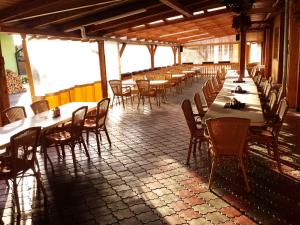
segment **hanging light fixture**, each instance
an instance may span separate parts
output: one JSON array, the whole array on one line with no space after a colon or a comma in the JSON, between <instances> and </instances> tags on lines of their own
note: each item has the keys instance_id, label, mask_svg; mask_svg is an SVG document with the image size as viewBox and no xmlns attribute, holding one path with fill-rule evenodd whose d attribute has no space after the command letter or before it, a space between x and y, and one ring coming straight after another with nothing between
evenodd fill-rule
<instances>
[{"instance_id":1,"label":"hanging light fixture","mask_svg":"<svg viewBox=\"0 0 300 225\"><path fill-rule=\"evenodd\" d=\"M255 0L223 0L222 4L223 3L224 4L234 12L236 13L243 14L247 14L247 13L252 7Z\"/></svg>"}]
</instances>

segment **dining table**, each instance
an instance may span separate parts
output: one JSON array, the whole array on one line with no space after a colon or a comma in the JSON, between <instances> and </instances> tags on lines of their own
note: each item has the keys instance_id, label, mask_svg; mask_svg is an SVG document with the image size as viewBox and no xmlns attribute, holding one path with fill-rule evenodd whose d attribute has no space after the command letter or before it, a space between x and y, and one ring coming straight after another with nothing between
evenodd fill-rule
<instances>
[{"instance_id":1,"label":"dining table","mask_svg":"<svg viewBox=\"0 0 300 225\"><path fill-rule=\"evenodd\" d=\"M203 122L210 118L229 117L234 117L250 119L250 126L261 126L265 125L265 121L263 116L263 112L259 96L258 90L252 78L250 77L244 77L242 81L238 81L238 75L236 71L232 70L228 71L222 88L211 105L203 118ZM245 105L243 108L237 109L225 107L225 103L230 103L234 98ZM238 85L245 93L235 93Z\"/></svg>"},{"instance_id":2,"label":"dining table","mask_svg":"<svg viewBox=\"0 0 300 225\"><path fill-rule=\"evenodd\" d=\"M162 93L159 94L159 102L161 98L163 103L167 102L166 101L165 85L170 81L166 80L149 80L150 82L150 86L158 90L158 89L162 90ZM122 82L122 86L131 86L131 87L136 85L136 84L135 80L131 79L127 79L129 80L123 80Z\"/></svg>"},{"instance_id":3,"label":"dining table","mask_svg":"<svg viewBox=\"0 0 300 225\"><path fill-rule=\"evenodd\" d=\"M40 126L42 130L57 126L57 125L65 123L72 119L72 113L77 109L83 106L88 106L88 111L95 110L97 106L97 102L71 102L73 103L68 103L64 105L59 106L60 112L60 116L56 117L52 116L54 115L52 110L47 111L13 122L8 124L0 128L0 150L10 145L10 138L14 135L23 130L33 127Z\"/></svg>"}]
</instances>

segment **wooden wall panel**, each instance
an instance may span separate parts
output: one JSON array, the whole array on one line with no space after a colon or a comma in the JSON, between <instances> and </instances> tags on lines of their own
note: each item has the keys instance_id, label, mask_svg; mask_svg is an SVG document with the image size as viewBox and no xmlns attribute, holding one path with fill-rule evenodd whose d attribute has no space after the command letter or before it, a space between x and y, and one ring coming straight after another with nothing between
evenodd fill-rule
<instances>
[{"instance_id":1,"label":"wooden wall panel","mask_svg":"<svg viewBox=\"0 0 300 225\"><path fill-rule=\"evenodd\" d=\"M290 8L289 25L289 47L288 52L289 52L288 56L287 77L287 95L290 107L291 107L295 108L296 106L298 84L297 80L299 79L299 70L298 72L299 64L299 39L300 37L299 32L297 29L297 24L296 20L292 17L293 11L293 2L290 2L291 6Z\"/></svg>"}]
</instances>

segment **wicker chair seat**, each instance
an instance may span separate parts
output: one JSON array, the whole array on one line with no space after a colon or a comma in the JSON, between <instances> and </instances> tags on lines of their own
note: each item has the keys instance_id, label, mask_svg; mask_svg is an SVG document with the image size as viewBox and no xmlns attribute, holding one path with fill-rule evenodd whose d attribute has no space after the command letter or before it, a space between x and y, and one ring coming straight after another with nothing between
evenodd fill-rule
<instances>
[{"instance_id":1,"label":"wicker chair seat","mask_svg":"<svg viewBox=\"0 0 300 225\"><path fill-rule=\"evenodd\" d=\"M45 137L48 141L49 140L53 142L56 142L67 141L71 139L71 137L72 137L70 132L66 131L60 131L62 132L58 132L46 135Z\"/></svg>"}]
</instances>

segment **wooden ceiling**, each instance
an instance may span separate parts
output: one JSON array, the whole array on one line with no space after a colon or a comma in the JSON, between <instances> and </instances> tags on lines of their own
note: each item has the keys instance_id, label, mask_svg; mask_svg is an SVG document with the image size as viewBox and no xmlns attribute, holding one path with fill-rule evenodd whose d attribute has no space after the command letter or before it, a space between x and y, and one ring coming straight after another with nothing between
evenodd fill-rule
<instances>
[{"instance_id":1,"label":"wooden ceiling","mask_svg":"<svg viewBox=\"0 0 300 225\"><path fill-rule=\"evenodd\" d=\"M123 42L135 42L156 43L174 45L182 45L200 40L226 36L234 34L236 32L231 28L233 13L222 4L222 0L111 0L0 0L0 32L23 33L39 36L56 36L66 38L83 39L87 40L92 39L114 39ZM279 11L281 10L283 0L257 0L250 11L252 23L251 29L262 29L268 25L268 20Z\"/></svg>"}]
</instances>

